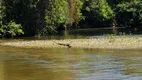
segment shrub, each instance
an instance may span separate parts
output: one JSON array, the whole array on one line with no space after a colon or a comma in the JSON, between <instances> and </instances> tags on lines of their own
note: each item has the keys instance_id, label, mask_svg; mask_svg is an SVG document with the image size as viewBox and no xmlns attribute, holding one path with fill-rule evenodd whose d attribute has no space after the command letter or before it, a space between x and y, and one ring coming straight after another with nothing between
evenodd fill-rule
<instances>
[{"instance_id":1,"label":"shrub","mask_svg":"<svg viewBox=\"0 0 142 80\"><path fill-rule=\"evenodd\" d=\"M2 30L3 35L6 37L12 37L23 34L25 33L23 32L21 24L16 24L16 23L11 21L11 23L10 21L7 25L3 25Z\"/></svg>"}]
</instances>

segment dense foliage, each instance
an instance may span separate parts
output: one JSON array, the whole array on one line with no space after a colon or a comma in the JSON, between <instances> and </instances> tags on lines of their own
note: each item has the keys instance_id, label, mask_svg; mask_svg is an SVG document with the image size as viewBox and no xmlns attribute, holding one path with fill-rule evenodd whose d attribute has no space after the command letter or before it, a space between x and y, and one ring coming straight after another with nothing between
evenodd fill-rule
<instances>
[{"instance_id":1,"label":"dense foliage","mask_svg":"<svg viewBox=\"0 0 142 80\"><path fill-rule=\"evenodd\" d=\"M17 35L24 34L24 32L23 32L21 24L17 24L11 20L9 22L5 23L3 23L3 18L7 15L4 14L5 10L4 4L1 2L0 7L0 35L4 37L12 37Z\"/></svg>"},{"instance_id":2,"label":"dense foliage","mask_svg":"<svg viewBox=\"0 0 142 80\"><path fill-rule=\"evenodd\" d=\"M141 30L142 24L142 1L140 0L131 0L123 2L122 2L116 6L117 16L117 21L119 24L119 26L127 27L132 29L133 30Z\"/></svg>"},{"instance_id":3,"label":"dense foliage","mask_svg":"<svg viewBox=\"0 0 142 80\"><path fill-rule=\"evenodd\" d=\"M36 35L44 35L57 33L60 30L65 29L86 28L110 27L116 25L114 26L121 27L126 27L133 31L140 31L142 26L142 1L140 0L0 0L0 34L2 34L5 36L14 36L23 34L27 36Z\"/></svg>"},{"instance_id":4,"label":"dense foliage","mask_svg":"<svg viewBox=\"0 0 142 80\"><path fill-rule=\"evenodd\" d=\"M110 24L110 23L114 17L115 15L113 9L109 5L106 0L83 0L84 5L82 11L82 12L85 17L85 19L82 25L81 26L85 25L83 24L86 23L85 28L87 26L94 27L98 27L102 26L100 27L107 26L107 28Z\"/></svg>"}]
</instances>

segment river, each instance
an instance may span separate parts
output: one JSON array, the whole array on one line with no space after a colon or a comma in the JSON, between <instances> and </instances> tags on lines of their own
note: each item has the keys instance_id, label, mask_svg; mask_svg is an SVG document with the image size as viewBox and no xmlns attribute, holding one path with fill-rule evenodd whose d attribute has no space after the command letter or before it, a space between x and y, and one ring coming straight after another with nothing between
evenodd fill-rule
<instances>
[{"instance_id":1,"label":"river","mask_svg":"<svg viewBox=\"0 0 142 80\"><path fill-rule=\"evenodd\" d=\"M12 47L0 46L0 80L142 80L142 50L110 50L90 49L40 49L34 49L20 48ZM19 38L23 40L44 39L57 39L76 38L102 38L104 34L97 36L93 36L92 32L90 31L92 35L91 34L87 32L88 33L81 31L84 33L82 37L78 32L74 35L76 32L72 32L72 35L68 36L68 32L63 32L64 36L51 36L39 38L29 38L31 37L25 38ZM137 36L140 37L142 36ZM5 40L8 41L10 40Z\"/></svg>"},{"instance_id":2,"label":"river","mask_svg":"<svg viewBox=\"0 0 142 80\"><path fill-rule=\"evenodd\" d=\"M27 49L21 48L7 47L1 46L0 49L0 80L142 80L142 50L103 50L75 49Z\"/></svg>"}]
</instances>

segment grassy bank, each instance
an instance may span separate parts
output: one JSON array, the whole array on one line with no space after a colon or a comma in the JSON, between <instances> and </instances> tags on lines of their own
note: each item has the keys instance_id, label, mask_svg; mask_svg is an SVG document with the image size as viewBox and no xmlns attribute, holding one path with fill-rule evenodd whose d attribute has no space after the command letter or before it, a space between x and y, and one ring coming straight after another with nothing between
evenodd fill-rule
<instances>
[{"instance_id":1,"label":"grassy bank","mask_svg":"<svg viewBox=\"0 0 142 80\"><path fill-rule=\"evenodd\" d=\"M106 38L86 39L73 39L57 40L39 40L23 41L18 41L6 42L0 43L0 45L7 46L21 47L24 48L67 48L69 47L65 45L68 44L72 47L70 48L81 48L96 49L142 49L142 38L125 37L108 37ZM64 44L62 45L59 44Z\"/></svg>"}]
</instances>

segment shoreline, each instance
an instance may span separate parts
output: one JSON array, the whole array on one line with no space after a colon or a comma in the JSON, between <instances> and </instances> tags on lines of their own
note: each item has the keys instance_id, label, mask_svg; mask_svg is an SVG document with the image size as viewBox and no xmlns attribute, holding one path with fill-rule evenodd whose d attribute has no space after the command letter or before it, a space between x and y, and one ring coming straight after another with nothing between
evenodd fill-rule
<instances>
[{"instance_id":1,"label":"shoreline","mask_svg":"<svg viewBox=\"0 0 142 80\"><path fill-rule=\"evenodd\" d=\"M125 37L124 37L110 37L106 38L100 38L96 39L98 38L92 39L72 39L56 40L37 40L23 41L19 40L21 41L15 41L5 42L1 42L0 45L5 46L17 47L22 48L44 48L42 49L51 48L72 48L79 49L77 48L81 49L79 48L84 49L142 49L142 38ZM66 46L66 45L70 45L71 47ZM61 44L63 45L60 45Z\"/></svg>"}]
</instances>

